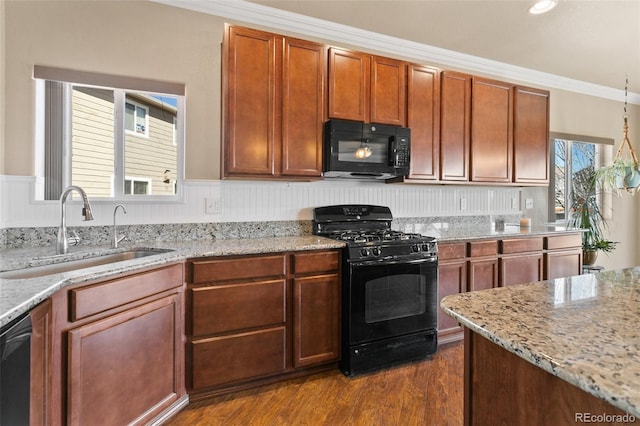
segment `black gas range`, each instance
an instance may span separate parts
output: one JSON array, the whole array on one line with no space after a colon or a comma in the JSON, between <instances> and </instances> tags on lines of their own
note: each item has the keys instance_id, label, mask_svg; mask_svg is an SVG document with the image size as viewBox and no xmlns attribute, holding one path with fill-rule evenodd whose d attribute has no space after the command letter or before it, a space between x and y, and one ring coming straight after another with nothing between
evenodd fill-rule
<instances>
[{"instance_id":1,"label":"black gas range","mask_svg":"<svg viewBox=\"0 0 640 426\"><path fill-rule=\"evenodd\" d=\"M422 359L437 351L437 244L434 238L419 234L399 232L391 229L392 215L389 207L369 205L337 205L314 208L313 233L345 242L347 247L343 252L342 303L342 351L341 370L349 376L368 372L406 362Z\"/></svg>"}]
</instances>

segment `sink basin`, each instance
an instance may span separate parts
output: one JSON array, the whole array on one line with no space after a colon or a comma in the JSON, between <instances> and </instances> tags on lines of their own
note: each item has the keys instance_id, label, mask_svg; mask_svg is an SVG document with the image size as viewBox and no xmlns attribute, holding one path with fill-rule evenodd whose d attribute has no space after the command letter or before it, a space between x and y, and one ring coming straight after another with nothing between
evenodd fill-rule
<instances>
[{"instance_id":1,"label":"sink basin","mask_svg":"<svg viewBox=\"0 0 640 426\"><path fill-rule=\"evenodd\" d=\"M7 279L23 279L40 277L53 274L67 272L96 266L103 265L155 255L174 251L170 249L140 248L121 252L106 254L88 258L63 262L41 266L32 267L4 272L0 272L0 278Z\"/></svg>"}]
</instances>

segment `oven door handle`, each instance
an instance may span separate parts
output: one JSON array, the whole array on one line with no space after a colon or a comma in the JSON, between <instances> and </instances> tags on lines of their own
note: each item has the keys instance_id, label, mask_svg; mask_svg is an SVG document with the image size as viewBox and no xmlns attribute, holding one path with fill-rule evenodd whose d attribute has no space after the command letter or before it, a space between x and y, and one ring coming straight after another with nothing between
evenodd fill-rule
<instances>
[{"instance_id":1,"label":"oven door handle","mask_svg":"<svg viewBox=\"0 0 640 426\"><path fill-rule=\"evenodd\" d=\"M351 262L351 266L360 266L383 265L397 265L399 264L412 265L430 262L432 263L436 263L438 259L436 255L423 258L406 260L401 259L397 260L380 259L360 261Z\"/></svg>"}]
</instances>

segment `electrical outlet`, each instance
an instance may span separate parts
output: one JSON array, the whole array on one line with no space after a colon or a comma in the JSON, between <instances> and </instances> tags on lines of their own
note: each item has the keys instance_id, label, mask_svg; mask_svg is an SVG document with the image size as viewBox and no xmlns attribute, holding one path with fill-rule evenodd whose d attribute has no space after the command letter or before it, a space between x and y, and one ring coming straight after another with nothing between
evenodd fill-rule
<instances>
[{"instance_id":1,"label":"electrical outlet","mask_svg":"<svg viewBox=\"0 0 640 426\"><path fill-rule=\"evenodd\" d=\"M211 198L207 197L206 199L205 197L205 213L208 214L220 214L222 209L221 200L216 198Z\"/></svg>"},{"instance_id":2,"label":"electrical outlet","mask_svg":"<svg viewBox=\"0 0 640 426\"><path fill-rule=\"evenodd\" d=\"M533 199L529 198L525 199L525 208L528 209L532 209L533 207Z\"/></svg>"},{"instance_id":3,"label":"electrical outlet","mask_svg":"<svg viewBox=\"0 0 640 426\"><path fill-rule=\"evenodd\" d=\"M467 202L466 198L461 198L460 201L460 210L463 211L467 209Z\"/></svg>"}]
</instances>

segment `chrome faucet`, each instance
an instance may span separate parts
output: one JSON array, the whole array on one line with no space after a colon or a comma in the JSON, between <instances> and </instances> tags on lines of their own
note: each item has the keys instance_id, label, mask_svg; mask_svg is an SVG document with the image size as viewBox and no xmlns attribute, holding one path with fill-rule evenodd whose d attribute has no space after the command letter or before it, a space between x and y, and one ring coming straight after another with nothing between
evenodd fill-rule
<instances>
[{"instance_id":1,"label":"chrome faucet","mask_svg":"<svg viewBox=\"0 0 640 426\"><path fill-rule=\"evenodd\" d=\"M65 209L67 197L72 191L76 191L82 196L83 204L82 214L84 218L84 221L91 221L93 218L91 207L85 192L82 188L73 185L66 188L62 193L60 198L61 216L61 220L57 235L56 248L56 254L65 254L68 252L69 240L67 236L66 219L66 209ZM76 244L80 238L74 238Z\"/></svg>"},{"instance_id":2,"label":"chrome faucet","mask_svg":"<svg viewBox=\"0 0 640 426\"><path fill-rule=\"evenodd\" d=\"M112 233L113 235L112 244L112 248L116 248L118 247L118 243L122 241L126 236L123 235L122 237L118 238L117 232L116 221L116 215L118 208L122 208L123 212L127 215L127 211L124 205L120 204L119 204L115 206L113 213L113 229Z\"/></svg>"}]
</instances>

